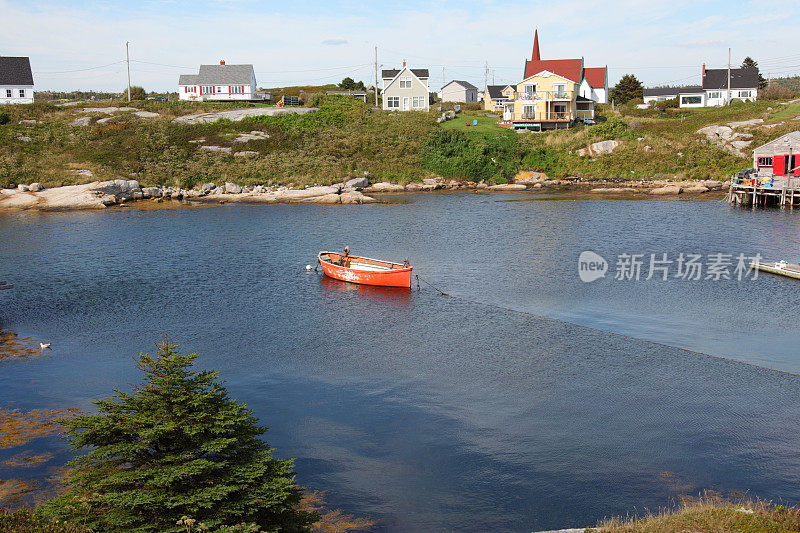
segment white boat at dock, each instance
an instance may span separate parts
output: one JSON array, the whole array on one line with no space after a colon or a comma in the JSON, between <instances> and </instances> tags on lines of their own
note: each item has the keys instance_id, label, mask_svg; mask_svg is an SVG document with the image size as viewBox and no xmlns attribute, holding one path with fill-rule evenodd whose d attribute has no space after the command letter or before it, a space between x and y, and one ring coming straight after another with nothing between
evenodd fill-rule
<instances>
[{"instance_id":1,"label":"white boat at dock","mask_svg":"<svg viewBox=\"0 0 800 533\"><path fill-rule=\"evenodd\" d=\"M774 262L765 262L755 261L751 263L750 268L765 272L788 277L796 279L800 279L800 264L795 264L789 263L784 260Z\"/></svg>"}]
</instances>

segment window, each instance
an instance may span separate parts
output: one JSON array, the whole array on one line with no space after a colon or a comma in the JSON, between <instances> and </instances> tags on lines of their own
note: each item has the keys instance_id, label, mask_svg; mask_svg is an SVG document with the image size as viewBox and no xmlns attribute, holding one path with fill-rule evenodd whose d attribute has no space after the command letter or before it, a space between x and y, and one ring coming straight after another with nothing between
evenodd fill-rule
<instances>
[{"instance_id":1,"label":"window","mask_svg":"<svg viewBox=\"0 0 800 533\"><path fill-rule=\"evenodd\" d=\"M524 106L523 107L523 119L534 119L535 117L535 106L531 105L526 105Z\"/></svg>"},{"instance_id":2,"label":"window","mask_svg":"<svg viewBox=\"0 0 800 533\"><path fill-rule=\"evenodd\" d=\"M772 157L758 157L757 164L758 167L772 167L773 163L773 161Z\"/></svg>"},{"instance_id":3,"label":"window","mask_svg":"<svg viewBox=\"0 0 800 533\"><path fill-rule=\"evenodd\" d=\"M20 98L24 98L25 96L25 91L24 89L20 89L19 92L19 96Z\"/></svg>"},{"instance_id":4,"label":"window","mask_svg":"<svg viewBox=\"0 0 800 533\"><path fill-rule=\"evenodd\" d=\"M702 102L702 97L700 96L685 96L681 97L681 105L692 105L701 104Z\"/></svg>"},{"instance_id":5,"label":"window","mask_svg":"<svg viewBox=\"0 0 800 533\"><path fill-rule=\"evenodd\" d=\"M555 99L556 98L566 98L567 94L566 93L566 84L554 84L553 89Z\"/></svg>"},{"instance_id":6,"label":"window","mask_svg":"<svg viewBox=\"0 0 800 533\"><path fill-rule=\"evenodd\" d=\"M387 108L399 108L399 97L395 96L396 97L388 97L387 102Z\"/></svg>"},{"instance_id":7,"label":"window","mask_svg":"<svg viewBox=\"0 0 800 533\"><path fill-rule=\"evenodd\" d=\"M526 98L531 99L532 99L534 94L536 93L536 84L525 84L524 87L524 92L526 96Z\"/></svg>"},{"instance_id":8,"label":"window","mask_svg":"<svg viewBox=\"0 0 800 533\"><path fill-rule=\"evenodd\" d=\"M556 116L557 119L561 119L566 118L567 106L566 104L556 104L555 106L554 104L554 109Z\"/></svg>"},{"instance_id":9,"label":"window","mask_svg":"<svg viewBox=\"0 0 800 533\"><path fill-rule=\"evenodd\" d=\"M714 91L716 92L710 92L709 94L709 98L714 99L718 99L722 98L722 93L718 91Z\"/></svg>"},{"instance_id":10,"label":"window","mask_svg":"<svg viewBox=\"0 0 800 533\"><path fill-rule=\"evenodd\" d=\"M213 94L213 87L209 86L202 86L201 89L201 94Z\"/></svg>"},{"instance_id":11,"label":"window","mask_svg":"<svg viewBox=\"0 0 800 533\"><path fill-rule=\"evenodd\" d=\"M413 97L412 106L413 108L420 109L425 107L425 104L424 97Z\"/></svg>"},{"instance_id":12,"label":"window","mask_svg":"<svg viewBox=\"0 0 800 533\"><path fill-rule=\"evenodd\" d=\"M401 89L406 88L411 88L412 86L412 82L411 78L403 78L401 79L400 80L400 87Z\"/></svg>"},{"instance_id":13,"label":"window","mask_svg":"<svg viewBox=\"0 0 800 533\"><path fill-rule=\"evenodd\" d=\"M751 97L751 91L747 90L748 91L739 91L739 96L742 98L747 98Z\"/></svg>"},{"instance_id":14,"label":"window","mask_svg":"<svg viewBox=\"0 0 800 533\"><path fill-rule=\"evenodd\" d=\"M8 98L12 98L12 91L11 89L7 89L6 92L6 97Z\"/></svg>"}]
</instances>

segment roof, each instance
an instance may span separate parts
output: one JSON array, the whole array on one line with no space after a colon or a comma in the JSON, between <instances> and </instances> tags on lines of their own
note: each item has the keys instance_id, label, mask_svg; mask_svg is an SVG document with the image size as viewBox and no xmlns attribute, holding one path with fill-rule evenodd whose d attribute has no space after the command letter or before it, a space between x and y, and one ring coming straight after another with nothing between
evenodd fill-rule
<instances>
[{"instance_id":1,"label":"roof","mask_svg":"<svg viewBox=\"0 0 800 533\"><path fill-rule=\"evenodd\" d=\"M594 102L594 100L578 95L576 98L576 103L581 103Z\"/></svg>"},{"instance_id":2,"label":"roof","mask_svg":"<svg viewBox=\"0 0 800 533\"><path fill-rule=\"evenodd\" d=\"M34 85L33 77L28 57L10 56L0 56L0 85Z\"/></svg>"},{"instance_id":3,"label":"roof","mask_svg":"<svg viewBox=\"0 0 800 533\"><path fill-rule=\"evenodd\" d=\"M382 79L392 79L398 75L401 71L401 69L391 69L387 70L382 70ZM409 69L413 74L419 78L429 78L429 69Z\"/></svg>"},{"instance_id":4,"label":"roof","mask_svg":"<svg viewBox=\"0 0 800 533\"><path fill-rule=\"evenodd\" d=\"M460 80L452 80L452 81L446 84L443 88L443 89L451 84L455 83L458 84L467 89L477 90L477 87L468 82Z\"/></svg>"},{"instance_id":5,"label":"roof","mask_svg":"<svg viewBox=\"0 0 800 533\"><path fill-rule=\"evenodd\" d=\"M508 85L490 85L486 88L490 98L493 99L505 98L502 92Z\"/></svg>"},{"instance_id":6,"label":"roof","mask_svg":"<svg viewBox=\"0 0 800 533\"><path fill-rule=\"evenodd\" d=\"M800 131L795 131L784 135L759 147L754 150L754 156L776 155L780 155L788 153L788 149L791 147L793 151L798 150L800 153Z\"/></svg>"},{"instance_id":7,"label":"roof","mask_svg":"<svg viewBox=\"0 0 800 533\"><path fill-rule=\"evenodd\" d=\"M197 75L181 75L179 78L179 85L189 85L193 84L204 85L225 85L229 84L242 85L250 85L253 74L253 64L230 65L226 64L224 65L201 65Z\"/></svg>"},{"instance_id":8,"label":"roof","mask_svg":"<svg viewBox=\"0 0 800 533\"><path fill-rule=\"evenodd\" d=\"M558 59L552 60L526 61L525 66L524 80L542 71L548 71L568 79L577 83L581 81L583 67L583 63L582 59Z\"/></svg>"},{"instance_id":9,"label":"roof","mask_svg":"<svg viewBox=\"0 0 800 533\"><path fill-rule=\"evenodd\" d=\"M606 82L606 67L593 67L591 68L584 68L584 77L592 88L605 88Z\"/></svg>"},{"instance_id":10,"label":"roof","mask_svg":"<svg viewBox=\"0 0 800 533\"><path fill-rule=\"evenodd\" d=\"M759 84L759 73L757 68L730 69L731 77L730 88L735 89L749 89L747 88L757 89ZM706 69L703 76L703 89L728 89L728 69Z\"/></svg>"},{"instance_id":11,"label":"roof","mask_svg":"<svg viewBox=\"0 0 800 533\"><path fill-rule=\"evenodd\" d=\"M538 27L535 31L533 48L531 60L533 61L537 61L541 60L540 53L538 37Z\"/></svg>"},{"instance_id":12,"label":"roof","mask_svg":"<svg viewBox=\"0 0 800 533\"><path fill-rule=\"evenodd\" d=\"M643 89L643 96L676 96L681 93L688 93L699 92L703 89L698 86L688 86L684 87L670 87L648 88Z\"/></svg>"}]
</instances>

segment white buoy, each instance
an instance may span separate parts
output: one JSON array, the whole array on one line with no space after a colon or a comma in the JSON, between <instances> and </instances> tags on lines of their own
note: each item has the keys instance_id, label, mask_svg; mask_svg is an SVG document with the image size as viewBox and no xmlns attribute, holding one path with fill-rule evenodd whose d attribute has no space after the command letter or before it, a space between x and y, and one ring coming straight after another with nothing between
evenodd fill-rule
<instances>
[{"instance_id":1,"label":"white buoy","mask_svg":"<svg viewBox=\"0 0 800 533\"><path fill-rule=\"evenodd\" d=\"M41 343L40 341L40 350L49 349L51 345L51 343Z\"/></svg>"},{"instance_id":2,"label":"white buoy","mask_svg":"<svg viewBox=\"0 0 800 533\"><path fill-rule=\"evenodd\" d=\"M309 271L313 269L314 268L310 265L306 265L306 267L305 267L307 271Z\"/></svg>"}]
</instances>

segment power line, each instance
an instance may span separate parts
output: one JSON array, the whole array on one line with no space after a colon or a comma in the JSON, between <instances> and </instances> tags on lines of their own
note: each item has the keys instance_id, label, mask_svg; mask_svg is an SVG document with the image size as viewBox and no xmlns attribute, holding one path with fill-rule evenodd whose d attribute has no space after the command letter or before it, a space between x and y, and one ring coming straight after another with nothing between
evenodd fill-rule
<instances>
[{"instance_id":1,"label":"power line","mask_svg":"<svg viewBox=\"0 0 800 533\"><path fill-rule=\"evenodd\" d=\"M125 60L121 60L109 64L79 69L60 71L34 71L36 75L41 74L61 74L79 72L99 69L104 68L126 62Z\"/></svg>"}]
</instances>

